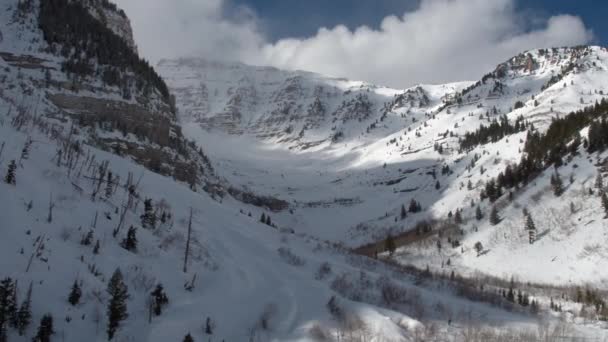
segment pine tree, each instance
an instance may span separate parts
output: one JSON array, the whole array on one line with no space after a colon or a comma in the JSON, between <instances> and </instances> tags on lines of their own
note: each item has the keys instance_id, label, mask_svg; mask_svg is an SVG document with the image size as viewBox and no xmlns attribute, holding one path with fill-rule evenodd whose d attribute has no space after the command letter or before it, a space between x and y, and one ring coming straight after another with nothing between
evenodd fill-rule
<instances>
[{"instance_id":1,"label":"pine tree","mask_svg":"<svg viewBox=\"0 0 608 342\"><path fill-rule=\"evenodd\" d=\"M157 285L155 289L151 294L152 297L154 302L153 303L153 308L155 315L160 316L162 313L162 308L166 305L168 304L168 298L164 291L162 284L157 284Z\"/></svg>"},{"instance_id":2,"label":"pine tree","mask_svg":"<svg viewBox=\"0 0 608 342\"><path fill-rule=\"evenodd\" d=\"M134 226L130 226L127 233L127 237L121 242L121 246L125 249L132 252L136 252L137 248L136 228Z\"/></svg>"},{"instance_id":3,"label":"pine tree","mask_svg":"<svg viewBox=\"0 0 608 342\"><path fill-rule=\"evenodd\" d=\"M78 284L77 280L75 280L71 289L68 299L69 303L73 306L77 305L79 303L82 293L80 286Z\"/></svg>"},{"instance_id":4,"label":"pine tree","mask_svg":"<svg viewBox=\"0 0 608 342\"><path fill-rule=\"evenodd\" d=\"M441 186L439 181L437 181L435 185L435 189L438 190L439 190Z\"/></svg>"},{"instance_id":5,"label":"pine tree","mask_svg":"<svg viewBox=\"0 0 608 342\"><path fill-rule=\"evenodd\" d=\"M96 240L96 243L94 247L93 252L94 255L98 255L99 253L100 245L100 241L98 240Z\"/></svg>"},{"instance_id":6,"label":"pine tree","mask_svg":"<svg viewBox=\"0 0 608 342\"><path fill-rule=\"evenodd\" d=\"M146 199L144 202L144 213L141 217L142 227L151 229L155 228L156 221L156 217L153 206L152 201L152 199Z\"/></svg>"},{"instance_id":7,"label":"pine tree","mask_svg":"<svg viewBox=\"0 0 608 342\"><path fill-rule=\"evenodd\" d=\"M454 219L456 224L462 224L463 221L460 209L457 209Z\"/></svg>"},{"instance_id":8,"label":"pine tree","mask_svg":"<svg viewBox=\"0 0 608 342\"><path fill-rule=\"evenodd\" d=\"M409 208L409 212L413 213L417 213L417 212L421 211L421 207L419 203L415 200L413 198L410 202Z\"/></svg>"},{"instance_id":9,"label":"pine tree","mask_svg":"<svg viewBox=\"0 0 608 342\"><path fill-rule=\"evenodd\" d=\"M272 225L272 223L270 215L269 214L266 218L266 222L265 223L270 226Z\"/></svg>"},{"instance_id":10,"label":"pine tree","mask_svg":"<svg viewBox=\"0 0 608 342\"><path fill-rule=\"evenodd\" d=\"M563 193L564 191L563 182L558 172L556 171L551 177L551 183L553 190L554 194L556 197L560 197Z\"/></svg>"},{"instance_id":11,"label":"pine tree","mask_svg":"<svg viewBox=\"0 0 608 342\"><path fill-rule=\"evenodd\" d=\"M31 140L28 139L25 144L22 150L20 158L20 162L22 160L27 160L29 157L29 150L32 143Z\"/></svg>"},{"instance_id":12,"label":"pine tree","mask_svg":"<svg viewBox=\"0 0 608 342\"><path fill-rule=\"evenodd\" d=\"M212 335L213 333L213 327L214 329L213 323L210 317L207 317L205 325L205 333L208 335Z\"/></svg>"},{"instance_id":13,"label":"pine tree","mask_svg":"<svg viewBox=\"0 0 608 342\"><path fill-rule=\"evenodd\" d=\"M476 219L479 221L483 219L483 214L481 209L479 205L478 205L476 209Z\"/></svg>"},{"instance_id":14,"label":"pine tree","mask_svg":"<svg viewBox=\"0 0 608 342\"><path fill-rule=\"evenodd\" d=\"M107 329L108 339L112 340L121 322L128 317L127 306L126 300L129 298L127 285L124 283L122 274L120 269L116 269L109 282L107 291L110 296L107 312L108 318L108 325Z\"/></svg>"},{"instance_id":15,"label":"pine tree","mask_svg":"<svg viewBox=\"0 0 608 342\"><path fill-rule=\"evenodd\" d=\"M260 219L260 222L266 224L266 216L263 212Z\"/></svg>"},{"instance_id":16,"label":"pine tree","mask_svg":"<svg viewBox=\"0 0 608 342\"><path fill-rule=\"evenodd\" d=\"M5 177L5 183L12 185L16 185L16 168L17 168L15 160L12 160L9 164L7 173Z\"/></svg>"},{"instance_id":17,"label":"pine tree","mask_svg":"<svg viewBox=\"0 0 608 342\"><path fill-rule=\"evenodd\" d=\"M476 251L478 256L480 255L483 250L483 246L481 242L479 241L475 243L474 247Z\"/></svg>"},{"instance_id":18,"label":"pine tree","mask_svg":"<svg viewBox=\"0 0 608 342\"><path fill-rule=\"evenodd\" d=\"M506 298L507 296L507 300L513 303L515 302L515 295L512 285L509 289Z\"/></svg>"},{"instance_id":19,"label":"pine tree","mask_svg":"<svg viewBox=\"0 0 608 342\"><path fill-rule=\"evenodd\" d=\"M45 314L41 319L37 334L33 339L33 342L51 342L51 335L55 334L53 327L53 319L51 314Z\"/></svg>"},{"instance_id":20,"label":"pine tree","mask_svg":"<svg viewBox=\"0 0 608 342\"><path fill-rule=\"evenodd\" d=\"M389 250L390 255L393 255L396 249L396 246L395 241L392 235L390 234L386 237L385 242L385 248L388 252Z\"/></svg>"},{"instance_id":21,"label":"pine tree","mask_svg":"<svg viewBox=\"0 0 608 342\"><path fill-rule=\"evenodd\" d=\"M532 244L536 241L536 227L531 215L528 213L525 217L525 223L527 232L528 230L529 236L529 243Z\"/></svg>"},{"instance_id":22,"label":"pine tree","mask_svg":"<svg viewBox=\"0 0 608 342\"><path fill-rule=\"evenodd\" d=\"M407 216L407 212L404 205L402 203L401 208L401 220L404 220Z\"/></svg>"},{"instance_id":23,"label":"pine tree","mask_svg":"<svg viewBox=\"0 0 608 342\"><path fill-rule=\"evenodd\" d=\"M27 294L25 299L21 305L18 311L17 318L18 318L17 323L17 329L20 336L23 336L31 322L31 316L32 318L31 309L31 304L32 288L33 284L30 283Z\"/></svg>"},{"instance_id":24,"label":"pine tree","mask_svg":"<svg viewBox=\"0 0 608 342\"><path fill-rule=\"evenodd\" d=\"M606 192L603 192L601 196L602 205L604 209L606 215L608 218L608 194L607 196Z\"/></svg>"},{"instance_id":25,"label":"pine tree","mask_svg":"<svg viewBox=\"0 0 608 342\"><path fill-rule=\"evenodd\" d=\"M6 278L0 282L0 342L6 342L7 338L8 326L11 321L16 315L15 284L11 278Z\"/></svg>"},{"instance_id":26,"label":"pine tree","mask_svg":"<svg viewBox=\"0 0 608 342\"><path fill-rule=\"evenodd\" d=\"M599 171L598 173L595 182L595 188L596 188L600 191L602 191L604 187L603 178L602 174Z\"/></svg>"},{"instance_id":27,"label":"pine tree","mask_svg":"<svg viewBox=\"0 0 608 342\"><path fill-rule=\"evenodd\" d=\"M496 206L493 206L491 211L489 220L491 224L492 225L496 225L500 223L501 219L499 216Z\"/></svg>"},{"instance_id":28,"label":"pine tree","mask_svg":"<svg viewBox=\"0 0 608 342\"><path fill-rule=\"evenodd\" d=\"M194 342L194 340L190 333L189 333L184 337L183 342Z\"/></svg>"},{"instance_id":29,"label":"pine tree","mask_svg":"<svg viewBox=\"0 0 608 342\"><path fill-rule=\"evenodd\" d=\"M523 295L521 291L522 290L518 290L517 293L517 302L519 305L523 305Z\"/></svg>"}]
</instances>

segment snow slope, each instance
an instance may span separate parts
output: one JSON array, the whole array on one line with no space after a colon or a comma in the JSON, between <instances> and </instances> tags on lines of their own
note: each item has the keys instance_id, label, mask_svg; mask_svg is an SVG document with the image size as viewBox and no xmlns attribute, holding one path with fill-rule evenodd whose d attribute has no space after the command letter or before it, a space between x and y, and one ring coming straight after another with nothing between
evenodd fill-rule
<instances>
[{"instance_id":1,"label":"snow slope","mask_svg":"<svg viewBox=\"0 0 608 342\"><path fill-rule=\"evenodd\" d=\"M47 311L55 317L55 337L67 341L105 341L107 280L117 267L123 271L130 296L127 303L129 318L121 323L116 341L156 341L179 340L189 331L197 340L256 341L318 341L319 332L335 335L337 330L373 341L411 341L430 332L419 321L432 329L432 336L448 336L455 341L473 323L497 329L535 329L535 320L527 313L510 313L486 304L468 301L438 283L420 281L415 278L314 238L275 229L258 222L256 208L226 198L221 202L204 193L197 193L169 178L151 172L128 160L84 144L75 164L70 172L68 157L58 155L65 137L45 130L46 125L28 120L21 130L14 128L15 117L23 117L10 110L11 105L2 100L0 104L0 130L3 146L0 164L4 171L10 160L17 160L16 185L0 183L2 238L0 242L0 269L3 276L18 280L18 298L24 298L26 285L33 284L32 309L34 323ZM341 309L360 319L366 330L350 330L339 325L326 308L326 302L337 294ZM150 292L158 282L164 286L170 302L161 315L148 321L148 300ZM170 213L166 223L158 222L155 228L142 228L143 199L152 198L156 211ZM105 191L97 194L96 176L99 165L105 165L119 179L108 196ZM380 290L388 283L402 287L406 300L402 303L384 304ZM187 273L182 269L190 207L193 211L191 250ZM129 226L137 227L137 251L128 251L120 246ZM83 291L81 302L73 307L66 300L73 281L78 281ZM130 195L124 182L133 174L137 196L131 209L125 209ZM11 329L9 341L26 341L35 333L33 324L21 338ZM600 336L600 330L574 328L577 336ZM207 316L214 322L213 336L205 335L202 327ZM90 246L82 243L89 231L92 237ZM318 273L323 262L330 266L326 273ZM188 292L184 287L194 280L194 289ZM21 152L28 141L32 141L26 153ZM93 252L97 240L100 246L98 254ZM245 215L247 211L255 212L256 216ZM451 327L445 323L449 320L455 321ZM49 207L52 203L52 214L49 220Z\"/></svg>"}]
</instances>

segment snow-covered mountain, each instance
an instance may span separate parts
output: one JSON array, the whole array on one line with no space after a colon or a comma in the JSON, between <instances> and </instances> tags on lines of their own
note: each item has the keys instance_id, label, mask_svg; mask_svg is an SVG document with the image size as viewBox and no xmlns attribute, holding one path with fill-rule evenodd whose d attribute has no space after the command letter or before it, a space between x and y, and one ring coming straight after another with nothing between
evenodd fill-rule
<instances>
[{"instance_id":1,"label":"snow-covered mountain","mask_svg":"<svg viewBox=\"0 0 608 342\"><path fill-rule=\"evenodd\" d=\"M198 122L206 129L222 131L234 135L247 134L288 145L293 148L304 149L336 143L352 136L364 135L374 139L387 134L387 129L376 135L373 130L381 125L391 131L400 128L391 122L384 122L389 111L398 111L418 116L432 111L442 104L443 99L468 85L468 82L436 86L419 86L406 91L377 86L368 83L328 77L314 73L299 71L291 72L269 67L255 67L237 63L228 63L195 59L162 60L157 67L175 94L183 120Z\"/></svg>"},{"instance_id":2,"label":"snow-covered mountain","mask_svg":"<svg viewBox=\"0 0 608 342\"><path fill-rule=\"evenodd\" d=\"M605 269L595 266L605 261L605 224L596 180L598 171L606 172L600 106L569 123L587 140L578 146L565 129L552 129L552 119L604 99L608 53L597 47L533 51L511 59L480 81L397 90L307 73L196 60L163 61L158 69L164 80L133 49L126 17L108 1L6 0L0 4L0 292L0 341L185 341L188 334L196 341L512 341L606 339ZM559 131L565 136L550 156L565 181L559 198L552 194L553 163L499 196L485 185L501 172L511 164L533 151L525 143L545 140L523 132L534 125L537 133ZM537 227L536 241L530 245L521 212L525 206ZM504 114L509 125L468 135ZM487 220L491 206L498 207L502 221L492 226ZM392 241L397 250L392 256L385 251ZM474 219L477 204L484 217Z\"/></svg>"},{"instance_id":3,"label":"snow-covered mountain","mask_svg":"<svg viewBox=\"0 0 608 342\"><path fill-rule=\"evenodd\" d=\"M352 246L383 240L387 235L407 232L423 219L443 220L460 209L467 223L462 225L464 248L414 253L416 258L405 257L403 262L440 267L449 259L459 272L477 272L549 283L604 282L608 273L594 266L605 259L603 249L589 254L598 239L605 239L603 212L599 196L585 196L585 190L601 170L603 155L592 157L583 152L567 162L576 168L559 170L566 179L573 173L573 181L563 197L544 199L550 169L515 194L517 199L510 203L497 202L505 216L498 229L487 221L492 204L479 199L486 182L504 172L506 165L515 166L524 154L527 130L533 127L539 132L545 132L553 120L603 100L607 93L608 52L602 47L579 47L529 51L513 57L476 82L431 86L423 85L403 90L388 89L364 83L330 78L311 73L281 71L276 69L194 60L162 61L159 70L177 96L186 135L206 146L216 166L231 184L239 184L253 192L286 200L291 204L290 211L276 214L276 222L286 228ZM528 125L480 143L466 137L480 127L507 121L513 126L518 119ZM537 218L543 239L533 246L524 243L527 235L521 213L524 206ZM421 204L424 212L400 218L401 206L408 207L412 198ZM478 259L473 246L478 240L493 251ZM486 220L474 220L478 204ZM528 268L521 267L530 257L538 260ZM558 271L538 272L555 268L555 260L560 260ZM507 256L516 262L499 265ZM322 115L309 108L326 108ZM570 211L570 201L581 210ZM290 108L281 115L279 108ZM429 253L434 257L420 257Z\"/></svg>"}]
</instances>

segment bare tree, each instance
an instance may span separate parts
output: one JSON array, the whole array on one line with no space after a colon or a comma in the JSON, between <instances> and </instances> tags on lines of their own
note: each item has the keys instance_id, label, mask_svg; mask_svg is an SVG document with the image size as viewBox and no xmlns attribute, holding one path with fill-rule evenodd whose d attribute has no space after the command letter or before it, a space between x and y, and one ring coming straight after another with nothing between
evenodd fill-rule
<instances>
[{"instance_id":1,"label":"bare tree","mask_svg":"<svg viewBox=\"0 0 608 342\"><path fill-rule=\"evenodd\" d=\"M192 206L190 209L190 214L189 218L188 229L186 245L184 259L183 272L187 274L187 268L189 253L191 237L192 220L193 212Z\"/></svg>"},{"instance_id":2,"label":"bare tree","mask_svg":"<svg viewBox=\"0 0 608 342\"><path fill-rule=\"evenodd\" d=\"M53 219L53 217L52 213L55 206L55 204L53 200L52 192L50 193L49 206L49 210L47 220L48 223L51 223Z\"/></svg>"}]
</instances>

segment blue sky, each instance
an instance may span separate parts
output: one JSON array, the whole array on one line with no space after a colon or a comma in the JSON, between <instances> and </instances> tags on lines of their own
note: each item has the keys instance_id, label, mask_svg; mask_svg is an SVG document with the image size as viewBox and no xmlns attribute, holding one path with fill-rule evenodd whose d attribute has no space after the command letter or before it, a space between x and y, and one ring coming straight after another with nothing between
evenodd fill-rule
<instances>
[{"instance_id":1,"label":"blue sky","mask_svg":"<svg viewBox=\"0 0 608 342\"><path fill-rule=\"evenodd\" d=\"M418 6L419 0L232 0L226 9L229 13L235 5L244 5L254 10L261 20L261 29L268 38L274 40L289 37L306 37L314 35L320 26L333 27L339 24L345 25L351 29L364 25L377 28L383 18L389 15L396 15L400 16L407 11L413 10ZM608 13L608 1L604 0L517 0L517 9L531 17L544 18L560 14L569 14L581 17L584 22L594 33L594 43L608 46L608 24L606 20Z\"/></svg>"}]
</instances>

